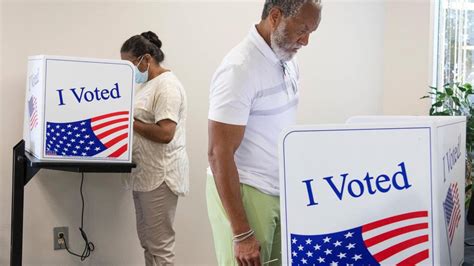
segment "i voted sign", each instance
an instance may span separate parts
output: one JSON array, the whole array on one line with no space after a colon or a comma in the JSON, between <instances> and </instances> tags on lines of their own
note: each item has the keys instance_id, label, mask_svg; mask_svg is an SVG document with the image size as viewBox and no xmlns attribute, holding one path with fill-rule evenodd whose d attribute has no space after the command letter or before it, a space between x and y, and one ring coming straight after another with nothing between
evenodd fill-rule
<instances>
[{"instance_id":1,"label":"i voted sign","mask_svg":"<svg viewBox=\"0 0 474 266\"><path fill-rule=\"evenodd\" d=\"M115 83L111 89L105 88L100 89L96 87L95 89L87 89L86 87L82 87L78 88L76 87L71 88L64 93L64 89L57 89L58 95L58 105L63 106L61 105L66 105L65 98L64 94L68 95L74 101L78 104L86 102L92 102L96 101L99 102L101 101L106 102L113 99L120 99L121 97L120 92L119 83Z\"/></svg>"},{"instance_id":2,"label":"i voted sign","mask_svg":"<svg viewBox=\"0 0 474 266\"><path fill-rule=\"evenodd\" d=\"M406 170L405 162L401 162L398 166L400 167L400 171L396 172L392 175L383 173L375 176L367 172L364 178L350 178L348 173L341 174L338 177L330 176L322 178L335 194L339 200L343 200L344 196L347 198L349 197L358 198L367 193L371 195L378 193L388 193L391 189L400 190L408 189L411 187ZM318 203L315 201L312 183L315 179L310 179L301 181L306 185L309 204L307 206L317 205Z\"/></svg>"},{"instance_id":3,"label":"i voted sign","mask_svg":"<svg viewBox=\"0 0 474 266\"><path fill-rule=\"evenodd\" d=\"M331 127L303 127L291 129L283 135L281 149L281 193L283 261L292 265L402 265L429 264L433 263L432 221L430 159L431 138L429 127L379 127L342 125Z\"/></svg>"},{"instance_id":4,"label":"i voted sign","mask_svg":"<svg viewBox=\"0 0 474 266\"><path fill-rule=\"evenodd\" d=\"M463 259L464 209L462 203L464 196L464 167L466 122L464 117L355 117L346 124L294 127L283 132L280 142L280 193L282 232L282 264L287 265L459 265Z\"/></svg>"},{"instance_id":5,"label":"i voted sign","mask_svg":"<svg viewBox=\"0 0 474 266\"><path fill-rule=\"evenodd\" d=\"M26 98L24 136L27 151L39 158L45 160L131 162L133 94L134 82L134 71L132 65L127 61L51 56L37 56L28 58L28 78Z\"/></svg>"}]
</instances>

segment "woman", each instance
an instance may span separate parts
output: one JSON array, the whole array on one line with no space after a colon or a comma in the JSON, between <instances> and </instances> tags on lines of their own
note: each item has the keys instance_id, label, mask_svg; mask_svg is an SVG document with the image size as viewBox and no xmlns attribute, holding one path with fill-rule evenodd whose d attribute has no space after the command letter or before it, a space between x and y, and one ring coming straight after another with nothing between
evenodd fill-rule
<instances>
[{"instance_id":1,"label":"woman","mask_svg":"<svg viewBox=\"0 0 474 266\"><path fill-rule=\"evenodd\" d=\"M189 189L188 172L188 160L185 147L186 97L182 84L170 70L160 66L164 59L164 54L161 49L162 43L154 32L149 31L132 37L125 42L121 49L121 59L130 61L135 67L135 80L137 84L135 93L134 106L134 119L133 160L137 166L126 181L133 190L133 196L136 212L137 230L141 245L144 249L146 266L159 265L173 265L175 236L173 225L178 198L187 194Z\"/></svg>"}]
</instances>

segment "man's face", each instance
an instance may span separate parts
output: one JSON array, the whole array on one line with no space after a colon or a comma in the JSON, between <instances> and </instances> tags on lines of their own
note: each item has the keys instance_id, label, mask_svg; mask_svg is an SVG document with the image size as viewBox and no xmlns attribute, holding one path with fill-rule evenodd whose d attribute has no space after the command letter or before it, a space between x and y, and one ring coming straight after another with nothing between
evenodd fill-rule
<instances>
[{"instance_id":1,"label":"man's face","mask_svg":"<svg viewBox=\"0 0 474 266\"><path fill-rule=\"evenodd\" d=\"M287 61L291 60L300 48L307 45L309 41L309 35L318 28L321 17L321 10L312 3L308 2L303 5L295 16L287 18L282 18L278 25L271 35L271 46L278 58L283 61Z\"/></svg>"}]
</instances>

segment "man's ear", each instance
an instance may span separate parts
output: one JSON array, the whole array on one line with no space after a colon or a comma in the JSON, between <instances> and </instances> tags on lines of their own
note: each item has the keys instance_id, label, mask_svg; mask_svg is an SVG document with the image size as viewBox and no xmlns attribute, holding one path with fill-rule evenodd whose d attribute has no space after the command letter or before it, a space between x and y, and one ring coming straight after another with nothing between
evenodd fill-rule
<instances>
[{"instance_id":1,"label":"man's ear","mask_svg":"<svg viewBox=\"0 0 474 266\"><path fill-rule=\"evenodd\" d=\"M277 7L272 7L269 13L269 21L273 31L277 28L283 17L283 14L281 9Z\"/></svg>"}]
</instances>

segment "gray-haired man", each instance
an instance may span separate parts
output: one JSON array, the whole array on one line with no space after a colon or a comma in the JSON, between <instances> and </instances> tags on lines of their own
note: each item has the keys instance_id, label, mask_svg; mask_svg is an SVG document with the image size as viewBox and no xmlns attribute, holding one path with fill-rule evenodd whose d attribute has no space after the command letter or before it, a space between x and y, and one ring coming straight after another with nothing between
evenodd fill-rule
<instances>
[{"instance_id":1,"label":"gray-haired man","mask_svg":"<svg viewBox=\"0 0 474 266\"><path fill-rule=\"evenodd\" d=\"M301 47L308 44L310 34L318 28L321 17L321 6L319 0L267 0L265 4L260 23L252 26L249 35L226 56L213 77L210 94L209 123L209 155L210 171L208 171L207 190L208 213L213 231L216 253L219 265L258 265L270 261L281 264L279 186L277 139L282 129L295 123L296 109L299 97L298 84L299 71L294 56Z\"/></svg>"}]
</instances>

